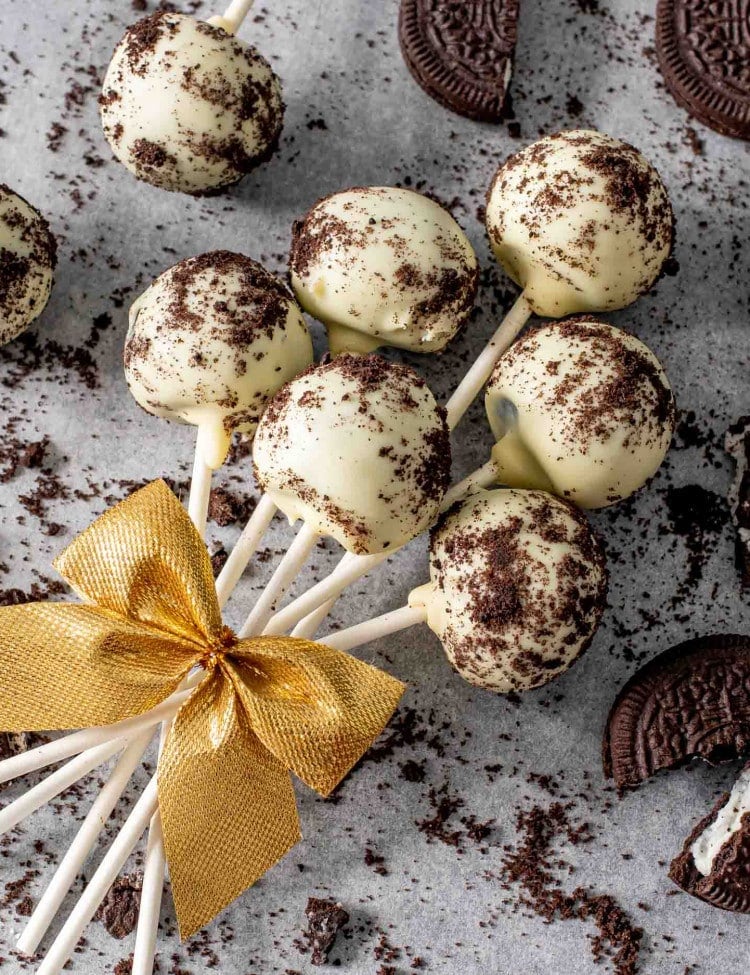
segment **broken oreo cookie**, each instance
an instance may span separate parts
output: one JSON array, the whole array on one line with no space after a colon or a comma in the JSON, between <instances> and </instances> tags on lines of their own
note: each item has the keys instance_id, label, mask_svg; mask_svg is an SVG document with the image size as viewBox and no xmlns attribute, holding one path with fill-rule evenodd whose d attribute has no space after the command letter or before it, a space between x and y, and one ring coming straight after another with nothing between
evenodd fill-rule
<instances>
[{"instance_id":1,"label":"broken oreo cookie","mask_svg":"<svg viewBox=\"0 0 750 975\"><path fill-rule=\"evenodd\" d=\"M427 94L440 104L456 113L476 120L496 122L503 119L517 36L519 0L402 0L399 18L399 40L403 56L412 75Z\"/></svg>"},{"instance_id":2,"label":"broken oreo cookie","mask_svg":"<svg viewBox=\"0 0 750 975\"><path fill-rule=\"evenodd\" d=\"M618 695L609 714L603 742L603 760L605 775L614 780L618 790L633 788L660 770L678 767L697 757L713 763L736 759L750 751L750 637L735 635L714 635L688 641L664 652L648 663L631 678Z\"/></svg>"},{"instance_id":3,"label":"broken oreo cookie","mask_svg":"<svg viewBox=\"0 0 750 975\"><path fill-rule=\"evenodd\" d=\"M716 907L737 913L750 914L750 763L740 775L731 792L723 795L709 814L695 828L686 841L682 851L672 862L669 873L670 878L686 892Z\"/></svg>"},{"instance_id":4,"label":"broken oreo cookie","mask_svg":"<svg viewBox=\"0 0 750 975\"><path fill-rule=\"evenodd\" d=\"M659 0L657 8L656 48L659 62L666 84L676 101L699 121L722 134L750 140L750 25L746 0L719 0L713 3L702 0Z\"/></svg>"}]
</instances>

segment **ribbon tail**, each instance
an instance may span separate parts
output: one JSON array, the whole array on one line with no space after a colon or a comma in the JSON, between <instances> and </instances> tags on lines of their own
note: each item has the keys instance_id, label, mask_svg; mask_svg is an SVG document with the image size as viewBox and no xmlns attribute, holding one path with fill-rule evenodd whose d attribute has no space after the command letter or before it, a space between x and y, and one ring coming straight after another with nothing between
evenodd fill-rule
<instances>
[{"instance_id":1,"label":"ribbon tail","mask_svg":"<svg viewBox=\"0 0 750 975\"><path fill-rule=\"evenodd\" d=\"M247 716L227 677L219 667L212 671L177 714L158 765L159 802L167 857L180 935L184 939L195 933L282 858L301 838L294 794L289 773L254 734Z\"/></svg>"}]
</instances>

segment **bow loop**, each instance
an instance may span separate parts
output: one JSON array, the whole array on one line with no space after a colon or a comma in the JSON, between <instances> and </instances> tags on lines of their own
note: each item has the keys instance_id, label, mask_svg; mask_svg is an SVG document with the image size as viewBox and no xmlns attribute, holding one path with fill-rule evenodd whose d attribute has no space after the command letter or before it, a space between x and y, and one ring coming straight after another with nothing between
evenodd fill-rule
<instances>
[{"instance_id":1,"label":"bow loop","mask_svg":"<svg viewBox=\"0 0 750 975\"><path fill-rule=\"evenodd\" d=\"M175 637L200 645L217 637L223 630L210 561L206 548L184 509L163 480L151 483L105 513L75 539L55 561L55 567L77 593L87 600L118 615L164 631Z\"/></svg>"},{"instance_id":2,"label":"bow loop","mask_svg":"<svg viewBox=\"0 0 750 975\"><path fill-rule=\"evenodd\" d=\"M404 691L403 684L390 676L342 652L314 642L288 637L260 637L241 641L232 649L228 665L233 673L234 685L259 739L304 782L323 795L328 795L345 776L387 724Z\"/></svg>"}]
</instances>

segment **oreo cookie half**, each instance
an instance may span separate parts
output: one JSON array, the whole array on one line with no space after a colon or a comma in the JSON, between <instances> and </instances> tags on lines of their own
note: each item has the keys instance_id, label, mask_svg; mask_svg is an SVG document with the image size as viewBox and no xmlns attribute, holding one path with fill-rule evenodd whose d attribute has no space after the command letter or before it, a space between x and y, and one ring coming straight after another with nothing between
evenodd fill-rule
<instances>
[{"instance_id":1,"label":"oreo cookie half","mask_svg":"<svg viewBox=\"0 0 750 975\"><path fill-rule=\"evenodd\" d=\"M750 140L750 19L746 0L660 0L657 6L656 48L659 62L666 84L676 101L702 123L725 135Z\"/></svg>"},{"instance_id":2,"label":"oreo cookie half","mask_svg":"<svg viewBox=\"0 0 750 975\"><path fill-rule=\"evenodd\" d=\"M686 892L714 906L733 912L746 914L750 913L750 764L740 775L732 791L723 795L714 808L695 828L686 841L682 851L672 862L669 873L670 878Z\"/></svg>"},{"instance_id":3,"label":"oreo cookie half","mask_svg":"<svg viewBox=\"0 0 750 975\"><path fill-rule=\"evenodd\" d=\"M603 741L603 760L605 775L613 779L619 790L635 787L661 769L677 768L697 756L713 764L735 759L750 751L750 637L734 635L715 635L685 642L660 654L635 674L621 690L610 711Z\"/></svg>"},{"instance_id":4,"label":"oreo cookie half","mask_svg":"<svg viewBox=\"0 0 750 975\"><path fill-rule=\"evenodd\" d=\"M496 122L502 120L516 45L519 0L402 0L399 18L399 40L404 59L412 75L427 94L440 104L456 113L476 120Z\"/></svg>"}]
</instances>

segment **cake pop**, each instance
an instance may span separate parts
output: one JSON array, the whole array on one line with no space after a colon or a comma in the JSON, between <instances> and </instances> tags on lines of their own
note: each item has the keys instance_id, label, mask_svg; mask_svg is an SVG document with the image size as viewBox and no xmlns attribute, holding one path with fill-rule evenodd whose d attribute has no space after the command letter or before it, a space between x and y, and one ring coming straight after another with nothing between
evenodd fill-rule
<instances>
[{"instance_id":1,"label":"cake pop","mask_svg":"<svg viewBox=\"0 0 750 975\"><path fill-rule=\"evenodd\" d=\"M598 627L606 602L607 576L602 548L583 514L572 505L544 492L499 489L481 490L452 507L433 530L430 543L430 583L411 591L407 607L324 638L339 649L350 648L423 621L439 638L454 669L471 684L497 692L526 691L544 685L566 671L588 647Z\"/></svg>"},{"instance_id":2,"label":"cake pop","mask_svg":"<svg viewBox=\"0 0 750 975\"><path fill-rule=\"evenodd\" d=\"M434 200L408 189L375 186L346 189L318 201L294 227L290 259L291 285L302 308L326 325L331 352L368 352L386 344L421 353L441 351L468 320L478 289L478 265L472 246L452 216Z\"/></svg>"},{"instance_id":3,"label":"cake pop","mask_svg":"<svg viewBox=\"0 0 750 975\"><path fill-rule=\"evenodd\" d=\"M560 322L549 323L524 335L501 357L488 384L485 401L489 422L497 442L491 454L497 481L508 486L545 489L568 499L585 508L605 507L624 499L642 486L659 468L670 445L675 426L675 405L669 382L656 356L636 337L587 315Z\"/></svg>"},{"instance_id":4,"label":"cake pop","mask_svg":"<svg viewBox=\"0 0 750 975\"><path fill-rule=\"evenodd\" d=\"M201 447L206 465L215 469L223 463L234 431L252 437L269 398L285 383L312 363L312 342L299 309L284 285L258 263L243 255L225 251L216 251L189 258L163 272L132 305L124 355L126 379L136 402L153 415L198 426L203 432Z\"/></svg>"},{"instance_id":5,"label":"cake pop","mask_svg":"<svg viewBox=\"0 0 750 975\"><path fill-rule=\"evenodd\" d=\"M194 194L216 191L234 183L271 156L277 145L284 117L280 83L267 61L255 48L233 37L225 28L237 29L236 22L219 18L216 26L179 13L160 11L130 26L117 46L105 77L100 102L103 131L116 157L137 177L160 188Z\"/></svg>"},{"instance_id":6,"label":"cake pop","mask_svg":"<svg viewBox=\"0 0 750 975\"><path fill-rule=\"evenodd\" d=\"M624 308L650 289L664 269L673 249L674 219L667 192L656 170L635 148L620 140L596 131L576 130L557 133L542 139L509 158L496 172L487 198L486 223L493 252L508 275L522 288L532 311L541 316L557 318L578 312L598 312Z\"/></svg>"},{"instance_id":7,"label":"cake pop","mask_svg":"<svg viewBox=\"0 0 750 975\"><path fill-rule=\"evenodd\" d=\"M394 551L433 523L450 478L450 442L444 415L424 381L413 370L373 355L343 355L311 368L283 387L270 403L258 427L253 446L253 460L257 483L291 522L302 519L302 529L240 632L242 636L261 632L271 612L316 541L323 535L334 537L350 552L369 554Z\"/></svg>"},{"instance_id":8,"label":"cake pop","mask_svg":"<svg viewBox=\"0 0 750 975\"><path fill-rule=\"evenodd\" d=\"M32 206L8 187L0 183L0 345L6 344L26 329L44 311L50 295L56 263L56 241L45 218Z\"/></svg>"}]
</instances>

